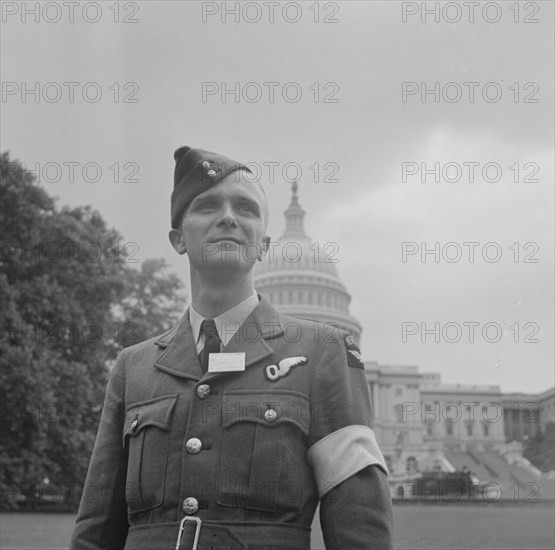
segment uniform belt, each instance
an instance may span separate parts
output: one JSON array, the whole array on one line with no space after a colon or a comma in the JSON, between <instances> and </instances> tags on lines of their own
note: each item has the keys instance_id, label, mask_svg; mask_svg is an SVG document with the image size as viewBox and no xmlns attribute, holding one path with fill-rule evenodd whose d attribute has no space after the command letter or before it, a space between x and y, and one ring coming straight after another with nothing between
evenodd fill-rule
<instances>
[{"instance_id":1,"label":"uniform belt","mask_svg":"<svg viewBox=\"0 0 555 550\"><path fill-rule=\"evenodd\" d=\"M264 522L248 522L243 523L202 521L198 543L196 550L310 550L310 528L289 524ZM172 522L135 526L130 528L124 550L175 550L180 522ZM191 550L193 546L196 524L192 522L185 522L179 550Z\"/></svg>"}]
</instances>

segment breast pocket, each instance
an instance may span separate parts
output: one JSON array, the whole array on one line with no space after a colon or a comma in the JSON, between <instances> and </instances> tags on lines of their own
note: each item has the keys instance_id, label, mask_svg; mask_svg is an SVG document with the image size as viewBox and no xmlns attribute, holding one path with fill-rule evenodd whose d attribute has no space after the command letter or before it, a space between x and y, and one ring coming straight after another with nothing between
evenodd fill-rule
<instances>
[{"instance_id":1,"label":"breast pocket","mask_svg":"<svg viewBox=\"0 0 555 550\"><path fill-rule=\"evenodd\" d=\"M235 506L265 511L288 510L301 512L303 485L310 473L306 457L306 438L309 428L309 403L307 395L298 392L279 390L260 392L246 390L224 391L222 406L222 430L218 468L217 503L228 506Z\"/></svg>"},{"instance_id":2,"label":"breast pocket","mask_svg":"<svg viewBox=\"0 0 555 550\"><path fill-rule=\"evenodd\" d=\"M160 506L164 499L166 471L168 456L168 441L171 417L178 395L169 395L131 405L126 412L123 442L128 451L128 464L126 484L126 498L130 513L140 512Z\"/></svg>"}]
</instances>

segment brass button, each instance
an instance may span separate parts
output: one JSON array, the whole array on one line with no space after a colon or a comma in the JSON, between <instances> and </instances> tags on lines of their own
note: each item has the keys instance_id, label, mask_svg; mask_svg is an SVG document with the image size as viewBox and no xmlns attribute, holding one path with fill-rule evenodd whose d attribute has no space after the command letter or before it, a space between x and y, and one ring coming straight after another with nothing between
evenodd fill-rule
<instances>
[{"instance_id":1,"label":"brass button","mask_svg":"<svg viewBox=\"0 0 555 550\"><path fill-rule=\"evenodd\" d=\"M207 384L202 384L197 387L197 396L201 399L205 399L210 393L211 389L209 385Z\"/></svg>"},{"instance_id":2,"label":"brass button","mask_svg":"<svg viewBox=\"0 0 555 550\"><path fill-rule=\"evenodd\" d=\"M193 514L197 512L199 508L199 504L197 499L193 497L189 497L184 500L183 505L183 511L187 514Z\"/></svg>"},{"instance_id":3,"label":"brass button","mask_svg":"<svg viewBox=\"0 0 555 550\"><path fill-rule=\"evenodd\" d=\"M190 438L186 443L186 449L189 454L198 454L202 449L202 442L197 438Z\"/></svg>"},{"instance_id":4,"label":"brass button","mask_svg":"<svg viewBox=\"0 0 555 550\"><path fill-rule=\"evenodd\" d=\"M209 161L205 160L202 164L203 168L208 170L209 168L210 170L211 165Z\"/></svg>"},{"instance_id":5,"label":"brass button","mask_svg":"<svg viewBox=\"0 0 555 550\"><path fill-rule=\"evenodd\" d=\"M138 419L135 419L132 423L130 429L132 430L130 431L135 431L138 425Z\"/></svg>"},{"instance_id":6,"label":"brass button","mask_svg":"<svg viewBox=\"0 0 555 550\"><path fill-rule=\"evenodd\" d=\"M273 423L277 418L277 412L273 409L269 409L264 413L264 417L267 422Z\"/></svg>"},{"instance_id":7,"label":"brass button","mask_svg":"<svg viewBox=\"0 0 555 550\"><path fill-rule=\"evenodd\" d=\"M217 174L216 173L215 171L211 169L212 170L208 170L207 175L211 177L213 177Z\"/></svg>"}]
</instances>

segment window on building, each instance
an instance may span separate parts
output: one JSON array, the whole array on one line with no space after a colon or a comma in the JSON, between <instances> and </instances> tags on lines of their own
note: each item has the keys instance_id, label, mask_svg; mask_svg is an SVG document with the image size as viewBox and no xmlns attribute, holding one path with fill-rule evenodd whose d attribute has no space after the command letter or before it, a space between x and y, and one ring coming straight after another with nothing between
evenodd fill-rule
<instances>
[{"instance_id":1,"label":"window on building","mask_svg":"<svg viewBox=\"0 0 555 550\"><path fill-rule=\"evenodd\" d=\"M403 392L402 388L396 388L395 393L396 396L402 396Z\"/></svg>"},{"instance_id":2,"label":"window on building","mask_svg":"<svg viewBox=\"0 0 555 550\"><path fill-rule=\"evenodd\" d=\"M431 436L434 432L434 425L432 421L427 421L425 425L426 425L426 434Z\"/></svg>"},{"instance_id":3,"label":"window on building","mask_svg":"<svg viewBox=\"0 0 555 550\"><path fill-rule=\"evenodd\" d=\"M488 437L490 435L489 424L487 421L485 421L481 424L483 424L483 432L484 436Z\"/></svg>"},{"instance_id":4,"label":"window on building","mask_svg":"<svg viewBox=\"0 0 555 550\"><path fill-rule=\"evenodd\" d=\"M397 423L403 422L403 405L401 404L396 404L394 408L395 414L395 418Z\"/></svg>"},{"instance_id":5,"label":"window on building","mask_svg":"<svg viewBox=\"0 0 555 550\"><path fill-rule=\"evenodd\" d=\"M446 422L446 431L447 435L453 435L454 427L453 428L453 423L448 422L447 424Z\"/></svg>"},{"instance_id":6,"label":"window on building","mask_svg":"<svg viewBox=\"0 0 555 550\"><path fill-rule=\"evenodd\" d=\"M467 436L472 436L473 434L473 425L471 422L467 422L466 424Z\"/></svg>"}]
</instances>

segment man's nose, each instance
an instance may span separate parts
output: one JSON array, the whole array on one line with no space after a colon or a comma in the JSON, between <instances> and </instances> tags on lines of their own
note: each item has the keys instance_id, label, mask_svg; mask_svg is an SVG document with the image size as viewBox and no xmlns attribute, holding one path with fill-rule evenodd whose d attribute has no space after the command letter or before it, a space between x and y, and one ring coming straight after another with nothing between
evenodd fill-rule
<instances>
[{"instance_id":1,"label":"man's nose","mask_svg":"<svg viewBox=\"0 0 555 550\"><path fill-rule=\"evenodd\" d=\"M224 226L229 228L230 227L236 227L237 223L232 207L229 205L225 205L222 209L221 217L218 221L218 225Z\"/></svg>"}]
</instances>

